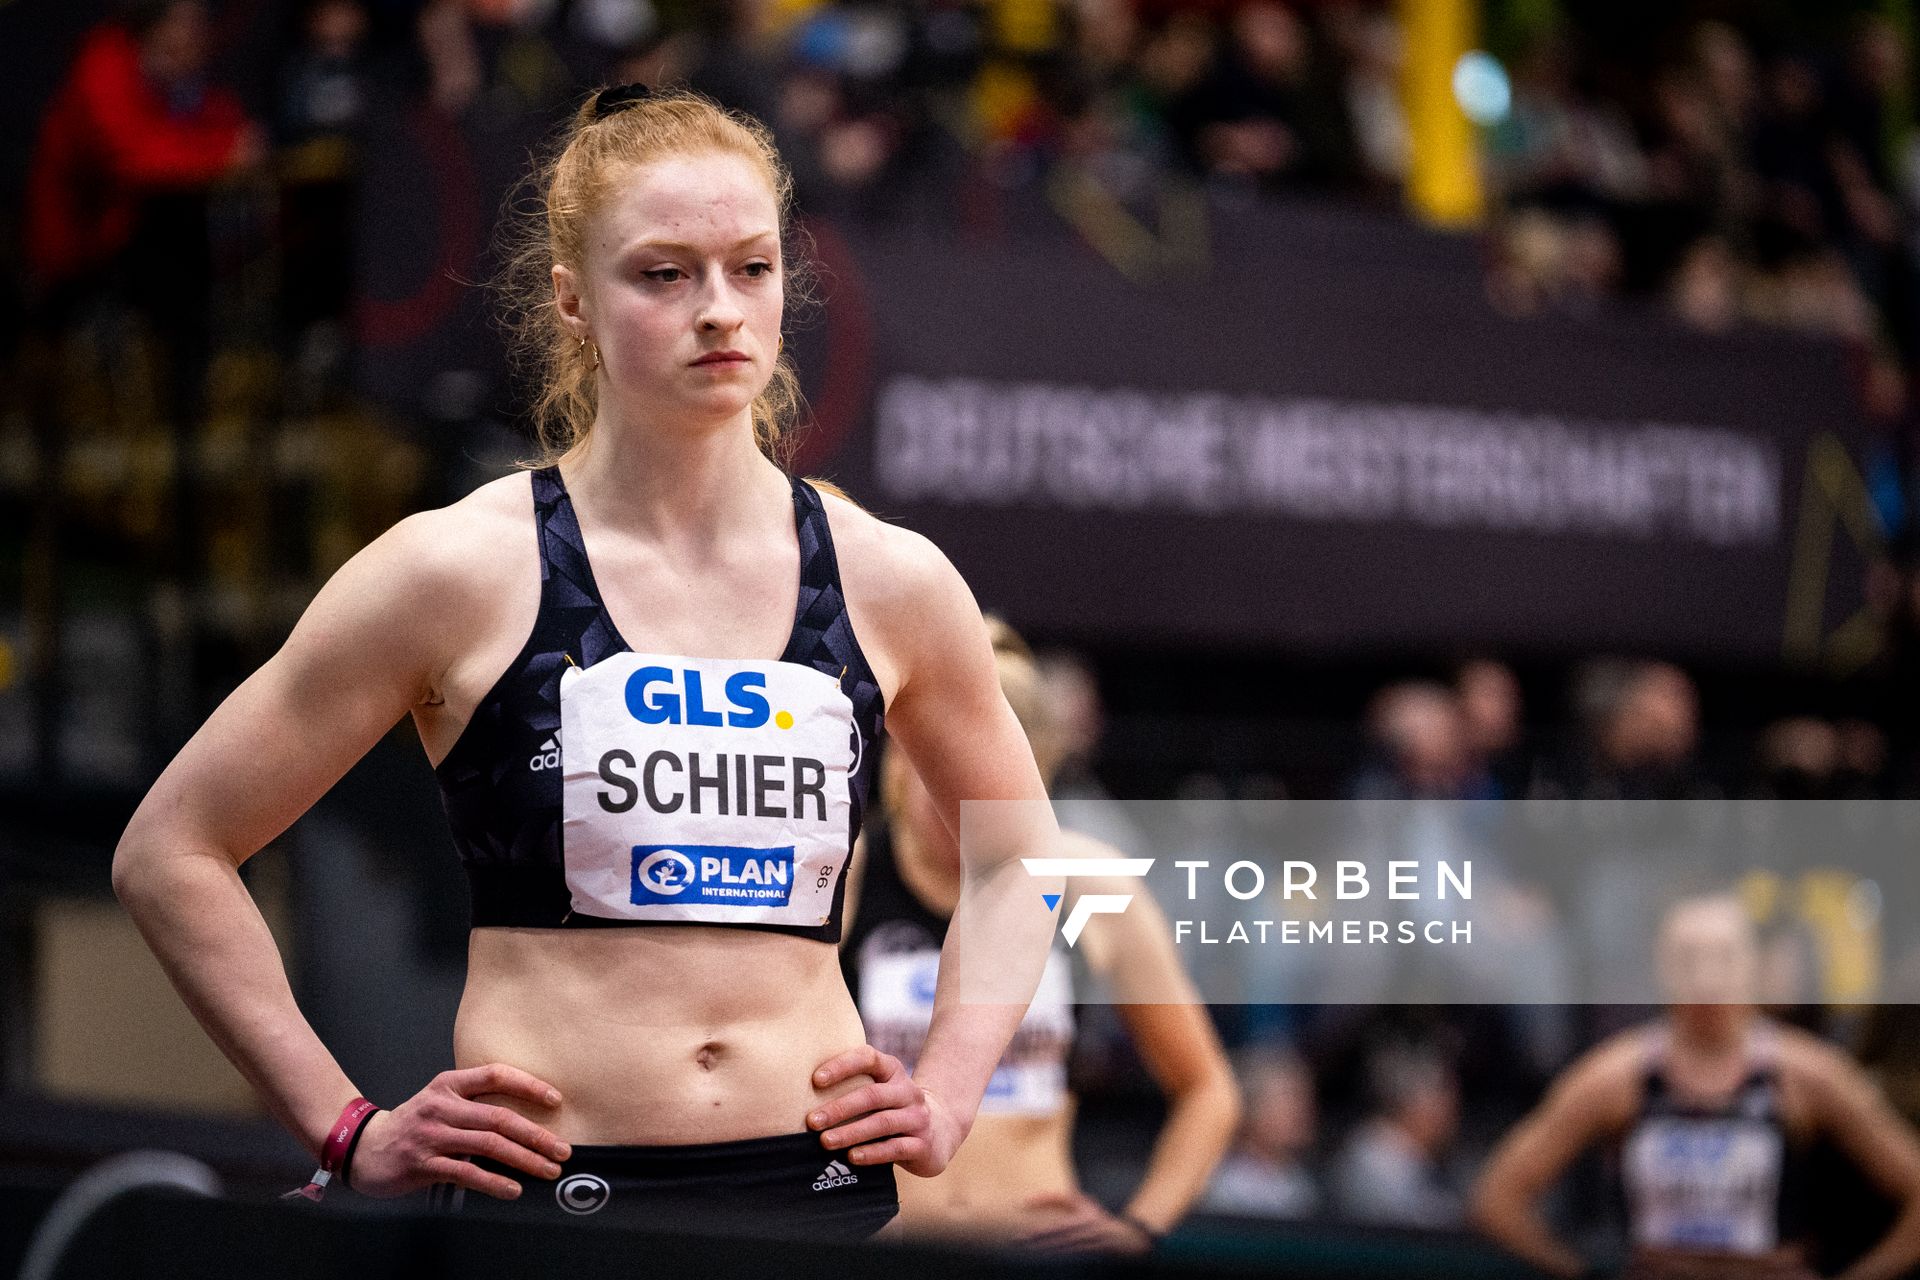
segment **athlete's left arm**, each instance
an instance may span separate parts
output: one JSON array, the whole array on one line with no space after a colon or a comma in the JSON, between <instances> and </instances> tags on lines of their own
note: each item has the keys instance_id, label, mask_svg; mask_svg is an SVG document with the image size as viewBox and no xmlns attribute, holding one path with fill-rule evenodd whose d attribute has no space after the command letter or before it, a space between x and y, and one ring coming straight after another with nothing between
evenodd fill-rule
<instances>
[{"instance_id":1,"label":"athlete's left arm","mask_svg":"<svg viewBox=\"0 0 1920 1280\"><path fill-rule=\"evenodd\" d=\"M1841 1274L1840 1280L1886 1280L1907 1274L1920 1260L1920 1140L1863 1070L1839 1050L1810 1038L1788 1049L1797 1072L1804 1083L1816 1126L1844 1149L1876 1185L1897 1202L1901 1209L1892 1227L1872 1249Z\"/></svg>"},{"instance_id":2,"label":"athlete's left arm","mask_svg":"<svg viewBox=\"0 0 1920 1280\"><path fill-rule=\"evenodd\" d=\"M1153 1149L1144 1178L1126 1205L1121 1224L1100 1221L1109 1215L1085 1211L1033 1238L1032 1244L1071 1247L1122 1247L1112 1228L1130 1223L1157 1236L1172 1231L1202 1192L1230 1144L1241 1118L1241 1093L1210 1016L1183 964L1164 913L1138 880L1075 877L1068 898L1087 893L1130 895L1128 910L1091 917L1077 945L1092 972L1107 983L1142 1061L1169 1100L1168 1112ZM1112 847L1071 833L1062 833L1063 850L1072 856L1121 857Z\"/></svg>"},{"instance_id":3,"label":"athlete's left arm","mask_svg":"<svg viewBox=\"0 0 1920 1280\"><path fill-rule=\"evenodd\" d=\"M1001 689L987 629L970 591L946 557L919 535L888 529L887 573L868 600L863 645L882 652L898 680L886 717L891 746L904 751L961 844L964 884L944 943L929 1031L910 1083L918 1101L908 1101L898 1064L868 1046L835 1057L816 1071L815 1085L823 1088L860 1071L875 1075L875 1082L825 1104L808 1119L830 1147L847 1146L857 1164L890 1161L921 1177L940 1173L970 1129L988 1081L1030 1002L1045 964L1056 920L1041 894L1061 892L1062 879L1029 876L1019 858L1051 855L1058 832L1029 743ZM962 831L962 801L1013 802L969 807Z\"/></svg>"}]
</instances>

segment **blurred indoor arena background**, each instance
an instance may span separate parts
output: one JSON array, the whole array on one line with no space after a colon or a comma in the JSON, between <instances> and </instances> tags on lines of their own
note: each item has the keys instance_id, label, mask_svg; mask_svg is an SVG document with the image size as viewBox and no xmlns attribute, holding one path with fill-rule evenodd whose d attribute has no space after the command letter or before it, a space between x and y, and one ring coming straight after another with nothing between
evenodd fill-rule
<instances>
[{"instance_id":1,"label":"blurred indoor arena background","mask_svg":"<svg viewBox=\"0 0 1920 1280\"><path fill-rule=\"evenodd\" d=\"M117 836L158 769L222 696L273 651L325 575L400 516L457 497L530 451L489 295L495 226L527 159L593 84L685 82L774 126L819 260L817 303L788 327L812 407L797 466L932 538L1042 655L1067 758L1059 790L1077 798L1604 797L1908 798L1920 794L1914 534L1920 186L1912 0L877 0L236 0L2 1L0 13L0 1105L0 1274L11 1274L57 1191L106 1156L143 1147L211 1165L230 1194L187 1220L244 1256L253 1215L280 1214L278 1275L367 1248L428 1250L383 1204L359 1237L265 1204L310 1164L193 1022L110 891ZM1466 1227L1466 1192L1492 1144L1622 1012L1578 1006L1539 1036L1509 1010L1218 1007L1248 1103L1244 1133L1198 1212L1163 1248L1171 1267L1289 1266L1296 1275L1493 1274L1506 1265ZM465 955L465 892L419 746L404 724L247 872L313 1025L369 1097L405 1097L446 1066ZM1081 1168L1093 1193L1117 1204L1142 1169L1160 1098L1107 1008L1086 1007L1074 1062ZM1854 1053L1907 1115L1920 1119L1920 1024L1854 967L1775 993L1785 1015ZM1822 1266L1844 1264L1886 1219L1866 1181L1838 1158L1821 1165ZM1554 1208L1574 1240L1618 1238L1604 1162L1588 1162ZM116 1247L168 1273L167 1216L136 1198L110 1223ZM1813 910L1814 889L1778 883L1748 898L1773 923ZM512 1257L516 1243L474 1228L430 1257Z\"/></svg>"}]
</instances>

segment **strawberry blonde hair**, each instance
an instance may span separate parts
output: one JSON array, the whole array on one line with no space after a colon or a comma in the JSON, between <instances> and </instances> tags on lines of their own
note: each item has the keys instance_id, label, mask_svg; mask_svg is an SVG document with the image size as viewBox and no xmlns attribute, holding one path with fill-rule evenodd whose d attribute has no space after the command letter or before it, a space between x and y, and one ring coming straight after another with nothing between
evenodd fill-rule
<instances>
[{"instance_id":1,"label":"strawberry blonde hair","mask_svg":"<svg viewBox=\"0 0 1920 1280\"><path fill-rule=\"evenodd\" d=\"M603 90L585 100L549 155L522 184L509 218L505 244L507 264L501 287L514 367L535 389L531 411L540 452L530 465L549 466L587 439L598 409L596 374L580 343L562 326L550 275L555 264L582 271L587 224L628 171L667 157L714 153L742 156L763 176L775 200L782 251L783 283L789 308L808 302L811 268L791 222L792 180L765 125L741 113L727 110L702 95L683 90L648 92L603 114L598 109ZM798 379L788 359L778 355L769 384L752 403L754 441L766 456L784 467L790 452L790 432L802 406Z\"/></svg>"}]
</instances>

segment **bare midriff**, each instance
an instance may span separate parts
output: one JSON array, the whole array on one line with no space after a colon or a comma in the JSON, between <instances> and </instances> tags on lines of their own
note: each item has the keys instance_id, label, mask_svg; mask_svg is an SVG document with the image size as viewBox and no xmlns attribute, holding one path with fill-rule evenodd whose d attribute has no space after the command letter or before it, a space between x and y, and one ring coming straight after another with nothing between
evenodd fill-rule
<instances>
[{"instance_id":1,"label":"bare midriff","mask_svg":"<svg viewBox=\"0 0 1920 1280\"><path fill-rule=\"evenodd\" d=\"M812 1072L829 1058L864 1044L863 1028L831 943L762 930L694 924L578 930L482 927L470 934L468 977L453 1031L456 1067L502 1062L525 1070L562 1092L563 1103L549 1110L498 1094L481 1096L528 1116L568 1142L586 1145L689 1145L803 1132L812 1105L870 1082L860 1074L823 1092L812 1086Z\"/></svg>"},{"instance_id":2,"label":"bare midriff","mask_svg":"<svg viewBox=\"0 0 1920 1280\"><path fill-rule=\"evenodd\" d=\"M1008 1240L1044 1223L1046 1217L1024 1204L1031 1196L1077 1191L1071 1160L1072 1107L1070 1103L1054 1114L1042 1116L984 1114L977 1118L968 1137L944 1171L933 1180L902 1175L898 1180L902 1230L910 1235L982 1237Z\"/></svg>"},{"instance_id":3,"label":"bare midriff","mask_svg":"<svg viewBox=\"0 0 1920 1280\"><path fill-rule=\"evenodd\" d=\"M1630 1280L1816 1280L1816 1273L1807 1265L1807 1251L1798 1245L1784 1245L1766 1253L1755 1255L1719 1254L1667 1249L1635 1249L1622 1274Z\"/></svg>"}]
</instances>

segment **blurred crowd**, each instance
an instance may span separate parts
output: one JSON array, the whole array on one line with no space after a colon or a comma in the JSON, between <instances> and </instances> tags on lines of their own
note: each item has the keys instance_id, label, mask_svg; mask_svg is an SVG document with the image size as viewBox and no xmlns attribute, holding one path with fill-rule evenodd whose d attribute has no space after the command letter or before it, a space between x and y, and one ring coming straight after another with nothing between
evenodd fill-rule
<instances>
[{"instance_id":1,"label":"blurred crowd","mask_svg":"<svg viewBox=\"0 0 1920 1280\"><path fill-rule=\"evenodd\" d=\"M1202 187L1224 201L1308 192L1390 208L1399 202L1412 142L1399 90L1405 43L1391 5L1342 0L1305 4L1023 0L923 4L638 0L304 0L289 14L272 69L243 92L223 86L212 10L201 0L132 0L80 42L38 128L23 220L27 303L49 332L85 322L106 294L132 311L163 354L157 403L182 431L204 415L218 246L208 220L218 186L239 180L271 189L277 274L272 316L288 403L321 403L341 389L351 350L358 153L383 101L471 121L553 117L594 82L685 82L774 125L804 208L858 218L922 218L984 230L1021 201L1044 204L1058 179L1094 183L1121 207L1148 210L1170 186ZM1683 8L1630 53L1601 50L1573 24L1548 20L1509 38L1510 93L1484 126L1489 296L1516 315L1639 294L1703 329L1755 322L1825 331L1858 343L1865 405L1886 422L1902 420L1919 327L1914 301L1916 187L1903 141L1912 68L1906 38L1886 20L1866 17L1826 41L1687 18ZM1385 1029L1318 1014L1230 1028L1249 1102L1242 1141L1215 1179L1206 1204L1223 1212L1447 1229L1461 1224L1471 1158L1510 1115L1474 1110L1473 1099L1527 1098L1592 1030L1500 1017ZM1363 713L1367 743L1341 793L1352 798L1865 798L1916 793L1911 763L1882 723L1801 715L1772 722L1731 758L1703 756L1698 692L1686 672L1658 660L1601 659L1582 667L1570 688L1572 734L1540 741L1513 670L1491 659L1379 689ZM1062 797L1093 802L1083 825L1123 846L1125 831L1099 829L1099 690L1087 666L1060 655L1047 664L1067 742ZM1286 795L1290 779L1273 773L1232 781L1194 778L1193 795ZM1890 532L1904 521L1899 483L1874 495Z\"/></svg>"},{"instance_id":2,"label":"blurred crowd","mask_svg":"<svg viewBox=\"0 0 1920 1280\"><path fill-rule=\"evenodd\" d=\"M370 313L357 289L356 223L406 193L362 190L365 159L380 136L430 117L451 128L504 134L531 146L596 83L688 84L769 121L792 168L802 210L976 234L1049 224L1094 190L1104 218L1158 227L1170 192L1204 191L1215 204L1285 196L1399 208L1412 142L1401 86L1407 39L1386 0L1208 3L1167 0L974 0L968 3L817 3L812 0L301 0L236 27L206 0L126 0L81 38L37 128L23 214L26 314L55 341L82 329L104 354L83 377L122 386L129 368L151 368L151 415L189 443L206 415L209 366L219 348L215 279L225 273L225 341L273 351L257 420L353 404L353 346ZM1849 343L1859 403L1880 426L1862 458L1870 604L1909 647L1920 630L1920 578L1912 574L1915 427L1908 392L1916 328L1908 41L1891 21L1869 15L1797 27L1782 13L1744 27L1694 18L1688 6L1609 27L1598 14L1493 1L1478 7L1502 67L1473 94L1489 213L1482 234L1490 299L1511 313L1586 309L1626 293L1709 330L1752 321L1821 330ZM415 435L433 455L424 485L459 485L467 453L500 453L470 405L447 409L445 430ZM181 469L172 561L193 576L199 503ZM81 399L47 378L33 416L57 449ZM435 280L485 279L484 227L465 228L471 261L440 261ZM145 363L112 355L130 327L145 335ZM468 174L482 192L506 179Z\"/></svg>"},{"instance_id":3,"label":"blurred crowd","mask_svg":"<svg viewBox=\"0 0 1920 1280\"><path fill-rule=\"evenodd\" d=\"M1579 1005L1575 973L1637 973L1652 953L1637 923L1655 910L1667 868L1614 850L1566 874L1482 857L1474 951L1489 964L1469 980L1488 1004L1413 1006L1370 1001L1353 983L1369 957L1328 960L1307 946L1183 947L1183 958L1210 999L1234 990L1251 1003L1214 1007L1246 1100L1237 1146L1216 1172L1202 1207L1212 1212L1266 1219L1450 1231L1466 1230L1472 1182L1499 1134L1583 1050L1644 1014L1651 978L1599 983ZM1103 790L1093 769L1107 725L1095 671L1072 653L1055 651L1041 660L1063 763L1055 795L1063 823L1137 855L1210 859L1216 868L1240 856L1272 866L1271 836L1206 815L1232 800L1861 800L1914 796L1919 782L1877 725L1861 718L1792 714L1703 747L1700 692L1687 672L1667 661L1599 658L1575 669L1565 691L1566 712L1527 705L1521 680L1506 663L1482 656L1456 665L1448 678L1387 682L1366 701L1364 738L1332 791L1274 770L1189 776L1178 788L1186 817L1142 831L1152 807L1120 804ZM1879 948L1876 916L1901 910L1903 887L1821 867L1817 855L1807 869L1747 870L1733 885L1751 916L1763 954L1762 1001L1773 1014L1829 1038L1862 1059L1905 1115L1920 1119L1920 1079L1912 1005L1856 1005L1856 998L1903 999L1920 973L1920 955L1889 953L1870 962L1880 985L1866 992L1847 958L1854 943ZM1604 1157L1583 1164L1555 1210L1570 1231L1602 1244L1617 1227ZM1080 1083L1093 1091L1127 1092L1131 1069L1104 1010L1090 1009L1082 1033ZM1455 831L1437 852L1457 864L1488 851ZM1837 1165L1837 1201L1870 1205L1873 1197ZM1870 1230L1836 1208L1836 1239ZM1269 889L1254 916L1291 912ZM1232 919L1247 904L1219 902Z\"/></svg>"},{"instance_id":4,"label":"blurred crowd","mask_svg":"<svg viewBox=\"0 0 1920 1280\"><path fill-rule=\"evenodd\" d=\"M1373 758L1354 779L1355 798L1556 799L1710 799L1715 798L1868 799L1903 794L1916 780L1897 776L1882 728L1863 718L1785 717L1762 728L1746 757L1710 766L1702 757L1699 701L1694 684L1681 668L1658 660L1595 659L1576 671L1569 697L1577 732L1553 752L1531 745L1523 732L1520 684L1507 666L1485 658L1461 664L1451 684L1419 680L1392 684L1375 695L1365 717Z\"/></svg>"},{"instance_id":5,"label":"blurred crowd","mask_svg":"<svg viewBox=\"0 0 1920 1280\"><path fill-rule=\"evenodd\" d=\"M66 332L105 291L143 322L160 365L154 403L182 434L203 414L211 335L210 276L234 268L234 210L208 206L211 190L250 183L272 210L253 213L275 276L271 317L249 318L247 339L275 334L286 407L319 405L345 386L355 328L355 219L366 216L360 164L370 134L423 109L458 127L536 137L593 83L688 84L769 121L793 170L802 210L978 233L1057 218L1091 190L1104 218L1157 227L1169 192L1201 191L1228 204L1279 192L1396 208L1410 164L1411 129L1402 91L1406 37L1386 0L1175 2L1168 0L981 0L941 4L634 0L297 0L242 39L207 0L121 0L115 17L85 33L38 126L23 214L26 299L43 332ZM1488 44L1502 51L1472 96L1488 209L1484 238L1489 298L1513 314L1584 308L1632 293L1708 330L1752 321L1822 331L1853 343L1860 404L1886 428L1866 461L1869 498L1888 541L1906 546L1913 473L1907 383L1916 341L1910 59L1906 36L1884 17L1811 27L1692 19L1683 5L1624 44L1550 6L1480 5ZM452 276L484 277L478 261L445 263Z\"/></svg>"},{"instance_id":6,"label":"blurred crowd","mask_svg":"<svg viewBox=\"0 0 1920 1280\"><path fill-rule=\"evenodd\" d=\"M205 0L127 0L120 19L88 35L42 128L29 219L31 265L43 282L69 276L126 240L133 203L268 161L292 189L350 178L352 144L376 95L414 97L449 115L553 110L593 82L687 83L770 122L795 170L802 206L887 215L930 184L936 194L910 211L974 210L1066 171L1095 180L1121 203L1145 207L1168 182L1203 182L1222 194L1312 190L1393 203L1408 172L1411 138L1400 87L1406 44L1392 5L1370 0L1216 3L1133 0L1008 0L931 4L742 0L704 6L663 0L414 0L302 0L286 21L269 90L242 102L219 86ZM1584 303L1625 289L1662 296L1686 320L1715 329L1746 318L1845 334L1899 355L1910 348L1914 189L1906 149L1909 47L1892 20L1865 15L1841 36L1690 20L1683 5L1623 48L1590 37L1549 4L1524 23L1486 5L1487 36L1506 61L1471 105L1484 127L1485 182L1494 194L1490 292L1513 310ZM301 190L285 227L301 248L327 249L319 230L338 201ZM345 281L301 253L288 253L323 296Z\"/></svg>"}]
</instances>

